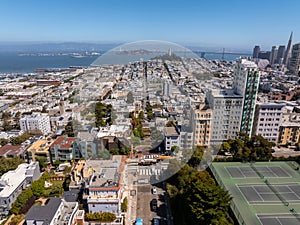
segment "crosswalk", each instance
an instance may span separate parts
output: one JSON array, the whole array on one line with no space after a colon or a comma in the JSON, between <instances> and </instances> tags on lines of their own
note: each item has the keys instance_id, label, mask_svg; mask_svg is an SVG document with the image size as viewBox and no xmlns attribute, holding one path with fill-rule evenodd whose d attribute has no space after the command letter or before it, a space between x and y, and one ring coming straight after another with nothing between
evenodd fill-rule
<instances>
[{"instance_id":1,"label":"crosswalk","mask_svg":"<svg viewBox=\"0 0 300 225\"><path fill-rule=\"evenodd\" d=\"M156 175L160 175L161 173L161 169L155 168L140 168L139 170L138 168L138 173L141 177L143 175L147 176Z\"/></svg>"}]
</instances>

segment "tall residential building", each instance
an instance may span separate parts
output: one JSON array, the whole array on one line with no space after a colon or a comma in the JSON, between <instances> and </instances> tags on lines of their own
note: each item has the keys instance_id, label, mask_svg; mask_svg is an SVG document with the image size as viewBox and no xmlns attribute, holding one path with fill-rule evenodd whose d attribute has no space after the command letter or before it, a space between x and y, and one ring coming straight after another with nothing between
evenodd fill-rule
<instances>
[{"instance_id":1,"label":"tall residential building","mask_svg":"<svg viewBox=\"0 0 300 225\"><path fill-rule=\"evenodd\" d=\"M272 65L276 63L277 63L277 58L278 50L277 46L273 46L271 52L270 64Z\"/></svg>"},{"instance_id":2,"label":"tall residential building","mask_svg":"<svg viewBox=\"0 0 300 225\"><path fill-rule=\"evenodd\" d=\"M290 57L288 68L292 73L298 75L300 71L300 43L296 43L298 44L293 45L291 59Z\"/></svg>"},{"instance_id":3,"label":"tall residential building","mask_svg":"<svg viewBox=\"0 0 300 225\"><path fill-rule=\"evenodd\" d=\"M260 46L255 46L253 50L253 56L251 57L255 58L258 58L260 51Z\"/></svg>"},{"instance_id":4,"label":"tall residential building","mask_svg":"<svg viewBox=\"0 0 300 225\"><path fill-rule=\"evenodd\" d=\"M283 112L282 108L283 110L284 105L283 104L271 103L258 103L256 105L254 121L252 133L252 135L260 135L266 139L271 142L277 143L279 134L279 128L281 123Z\"/></svg>"},{"instance_id":5,"label":"tall residential building","mask_svg":"<svg viewBox=\"0 0 300 225\"><path fill-rule=\"evenodd\" d=\"M285 50L285 46L284 45L280 45L282 46L279 46L277 56L277 63L281 65L282 64L283 64Z\"/></svg>"},{"instance_id":6,"label":"tall residential building","mask_svg":"<svg viewBox=\"0 0 300 225\"><path fill-rule=\"evenodd\" d=\"M48 115L46 114L36 113L32 113L32 115L27 115L24 117L20 119L20 127L22 131L31 133L35 134L36 133L41 133L44 135L51 133L50 119Z\"/></svg>"},{"instance_id":7,"label":"tall residential building","mask_svg":"<svg viewBox=\"0 0 300 225\"><path fill-rule=\"evenodd\" d=\"M243 100L242 113L240 131L247 134L249 136L251 135L254 116L256 99L259 85L259 81L260 73L257 66L254 62L247 59L242 58L237 61L235 68L234 75L233 89L235 94L242 96Z\"/></svg>"},{"instance_id":8,"label":"tall residential building","mask_svg":"<svg viewBox=\"0 0 300 225\"><path fill-rule=\"evenodd\" d=\"M288 43L285 53L283 61L283 64L286 65L288 64L288 61L291 55L292 41L293 32L292 31L288 42Z\"/></svg>"},{"instance_id":9,"label":"tall residential building","mask_svg":"<svg viewBox=\"0 0 300 225\"><path fill-rule=\"evenodd\" d=\"M243 96L239 94L234 93L232 89L226 90L210 90L207 94L207 100L212 111L212 125L211 130L210 145L218 145L230 138L235 138L240 130L241 116L242 109L243 105ZM208 122L205 123L208 124Z\"/></svg>"},{"instance_id":10,"label":"tall residential building","mask_svg":"<svg viewBox=\"0 0 300 225\"><path fill-rule=\"evenodd\" d=\"M194 129L193 127L194 133L194 145L199 146L209 146L210 142L212 125L212 115L213 113L209 106L203 103L199 103L201 104L195 106L192 111L193 118L194 124L193 123Z\"/></svg>"}]
</instances>

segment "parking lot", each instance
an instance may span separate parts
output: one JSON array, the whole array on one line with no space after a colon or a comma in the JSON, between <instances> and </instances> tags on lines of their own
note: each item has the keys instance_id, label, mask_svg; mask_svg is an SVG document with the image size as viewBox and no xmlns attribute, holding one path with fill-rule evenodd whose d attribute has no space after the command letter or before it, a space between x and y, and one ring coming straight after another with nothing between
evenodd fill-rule
<instances>
[{"instance_id":1,"label":"parking lot","mask_svg":"<svg viewBox=\"0 0 300 225\"><path fill-rule=\"evenodd\" d=\"M165 201L165 193L162 187L155 187L158 193L154 194L153 194L151 190L154 187L151 185L139 185L137 188L137 208L136 217L138 218L142 218L143 220L143 224L146 225L151 225L154 217L159 217L160 219L160 223L159 224L163 225L167 225L166 218L167 213L167 209ZM157 199L157 209L158 210L154 211L151 209L151 203L152 199Z\"/></svg>"}]
</instances>

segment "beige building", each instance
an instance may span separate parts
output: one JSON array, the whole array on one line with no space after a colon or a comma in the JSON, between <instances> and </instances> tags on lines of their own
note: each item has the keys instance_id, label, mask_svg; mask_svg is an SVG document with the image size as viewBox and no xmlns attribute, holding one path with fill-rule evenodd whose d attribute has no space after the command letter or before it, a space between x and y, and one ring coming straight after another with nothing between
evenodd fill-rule
<instances>
[{"instance_id":1,"label":"beige building","mask_svg":"<svg viewBox=\"0 0 300 225\"><path fill-rule=\"evenodd\" d=\"M193 110L193 114L194 136L194 145L199 146L203 146L207 147L210 143L211 134L212 122L212 111L209 107L209 106L203 103L198 104Z\"/></svg>"},{"instance_id":2,"label":"beige building","mask_svg":"<svg viewBox=\"0 0 300 225\"><path fill-rule=\"evenodd\" d=\"M281 145L285 145L289 144L290 145L294 145L300 141L300 114L298 113L287 113L283 115L283 121L280 127L279 132L278 144Z\"/></svg>"},{"instance_id":3,"label":"beige building","mask_svg":"<svg viewBox=\"0 0 300 225\"><path fill-rule=\"evenodd\" d=\"M27 152L28 158L34 161L36 161L36 156L42 156L47 157L48 160L50 160L49 148L53 141L49 141L45 139L41 139L43 140L38 140L31 145L27 150Z\"/></svg>"}]
</instances>

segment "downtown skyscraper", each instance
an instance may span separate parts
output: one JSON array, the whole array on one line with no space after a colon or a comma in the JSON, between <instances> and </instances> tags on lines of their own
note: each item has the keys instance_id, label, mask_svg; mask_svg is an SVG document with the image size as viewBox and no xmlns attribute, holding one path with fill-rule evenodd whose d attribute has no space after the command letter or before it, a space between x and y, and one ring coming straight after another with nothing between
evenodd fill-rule
<instances>
[{"instance_id":1,"label":"downtown skyscraper","mask_svg":"<svg viewBox=\"0 0 300 225\"><path fill-rule=\"evenodd\" d=\"M284 57L283 62L284 65L288 65L288 60L291 56L292 42L293 33L292 31L288 42L288 43L285 53Z\"/></svg>"}]
</instances>

